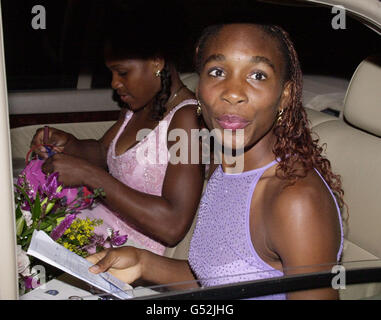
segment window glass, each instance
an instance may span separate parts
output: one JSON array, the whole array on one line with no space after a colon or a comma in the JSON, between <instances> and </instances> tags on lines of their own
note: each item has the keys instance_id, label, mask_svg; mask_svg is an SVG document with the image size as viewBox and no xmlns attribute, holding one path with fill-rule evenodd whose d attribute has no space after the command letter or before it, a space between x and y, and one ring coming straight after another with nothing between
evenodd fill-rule
<instances>
[{"instance_id":1,"label":"window glass","mask_svg":"<svg viewBox=\"0 0 381 320\"><path fill-rule=\"evenodd\" d=\"M232 292L238 300L246 296L249 290L254 293L256 299L272 298L284 288L287 288L287 294L291 294L300 292L301 285L304 286L304 290L311 288L318 288L317 284L326 282L328 286L320 285L319 289L326 289L331 288L338 290L339 300L360 300L364 299L377 300L381 299L381 282L373 282L380 279L381 271L381 259L363 261L347 262L335 265L307 266L287 270L293 275L275 278L272 280L268 275L275 271L270 270L262 273L250 274L245 275L248 277L254 277L258 280L250 283L239 281L234 281L234 277L230 276L226 281L229 285L224 287L218 286L213 287L203 286L206 280L208 281L216 279L208 279L163 285L157 285L149 287L137 287L131 292L134 297L161 298L173 296L174 300L178 296L184 293L190 293L185 299L232 299ZM265 290L271 295L258 297L254 292L264 292ZM192 289L185 289L188 284L198 284ZM205 292L209 289L215 288L214 292ZM298 276L297 280L292 281L293 276ZM239 288L233 286L242 284L243 285ZM243 275L239 275L235 278L241 278ZM318 273L317 268L322 270ZM296 299L304 299L300 297Z\"/></svg>"},{"instance_id":2,"label":"window glass","mask_svg":"<svg viewBox=\"0 0 381 320\"><path fill-rule=\"evenodd\" d=\"M102 29L102 14L110 1L76 0L1 0L2 7L8 90L55 89L77 88L81 80L88 78L88 87L98 88L109 87L110 75L104 65L102 47L100 36ZM295 43L302 65L304 73L315 73L340 76L349 79L359 62L368 55L377 51L380 46L379 35L347 15L345 21L345 29L333 29L333 19L338 16L329 8L286 6L260 3L247 0L220 0L190 0L185 2L168 1L162 2L172 19L157 17L159 24L168 24L179 30L178 34L179 68L180 72L193 72L193 53L195 42L201 30L209 24L239 21L268 21L282 25L291 35ZM45 29L33 29L32 20L37 18L39 11L31 12L34 6L42 6L45 10ZM130 0L131 5L137 1ZM139 32L139 26L135 29Z\"/></svg>"}]
</instances>

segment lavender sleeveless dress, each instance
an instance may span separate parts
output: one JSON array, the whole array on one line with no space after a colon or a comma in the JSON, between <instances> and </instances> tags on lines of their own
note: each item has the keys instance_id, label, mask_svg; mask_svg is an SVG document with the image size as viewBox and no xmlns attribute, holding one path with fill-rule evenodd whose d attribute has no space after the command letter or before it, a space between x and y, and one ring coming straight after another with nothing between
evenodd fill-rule
<instances>
[{"instance_id":1,"label":"lavender sleeveless dress","mask_svg":"<svg viewBox=\"0 0 381 320\"><path fill-rule=\"evenodd\" d=\"M107 161L110 174L117 179L126 185L138 191L152 195L161 196L163 184L169 159L169 152L167 146L167 131L172 118L176 111L187 105L197 105L197 100L189 99L183 101L171 110L148 135L137 144L120 155L115 155L115 146L119 138L133 114L131 111L127 112L124 121L109 147L107 155ZM128 235L128 240L127 245L132 245L149 250L157 254L163 255L165 249L164 245L146 236L134 227L130 225L118 214L110 210L101 203L91 210L84 210L79 216L80 218L103 219L103 224L95 229L95 233L107 236L107 228L111 228L115 231L119 231L120 235Z\"/></svg>"},{"instance_id":2,"label":"lavender sleeveless dress","mask_svg":"<svg viewBox=\"0 0 381 320\"><path fill-rule=\"evenodd\" d=\"M283 272L273 268L261 259L252 244L250 232L249 220L251 200L257 183L266 170L276 164L275 160L264 167L239 174L230 174L224 173L221 166L216 169L209 181L200 203L197 223L190 246L189 259L190 266L203 286L213 286L236 282L249 281L284 276ZM329 190L335 202L341 227L341 245L337 257L339 261L343 245L343 232L340 211L332 192L320 174L316 171L322 179ZM285 293L270 296L262 297L258 299L271 299L275 300L286 299Z\"/></svg>"}]
</instances>

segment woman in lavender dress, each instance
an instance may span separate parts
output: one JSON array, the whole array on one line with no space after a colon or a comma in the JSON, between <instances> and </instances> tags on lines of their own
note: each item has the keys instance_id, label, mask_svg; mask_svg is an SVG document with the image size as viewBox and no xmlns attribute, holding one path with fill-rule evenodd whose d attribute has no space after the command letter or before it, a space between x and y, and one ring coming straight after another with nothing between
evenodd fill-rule
<instances>
[{"instance_id":1,"label":"woman in lavender dress","mask_svg":"<svg viewBox=\"0 0 381 320\"><path fill-rule=\"evenodd\" d=\"M96 273L108 270L116 276L129 283L137 279L143 279L160 284L164 284L199 279L202 286L212 286L227 283L268 278L301 273L331 270L332 266L340 260L343 243L343 235L340 208L343 203L343 194L339 177L332 173L329 161L321 155L322 150L312 138L301 102L301 72L296 53L288 35L280 28L275 26L248 24L233 24L209 27L200 38L196 53L197 68L200 78L197 94L208 129L217 129L222 131L220 142L224 145L224 153L235 149L238 161L243 160L243 170L239 170L223 157L222 164L216 167L210 179L200 204L198 219L190 247L189 261L164 258L143 250L123 248L101 252L88 258L95 265L89 270ZM338 299L338 291L330 288L266 296L265 299ZM198 286L195 282L182 287Z\"/></svg>"}]
</instances>

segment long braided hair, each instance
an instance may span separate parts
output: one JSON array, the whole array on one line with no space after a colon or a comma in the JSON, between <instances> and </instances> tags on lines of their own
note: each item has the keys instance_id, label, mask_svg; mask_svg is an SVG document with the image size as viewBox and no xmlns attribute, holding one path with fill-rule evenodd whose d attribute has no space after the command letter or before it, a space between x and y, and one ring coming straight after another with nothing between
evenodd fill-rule
<instances>
[{"instance_id":1,"label":"long braided hair","mask_svg":"<svg viewBox=\"0 0 381 320\"><path fill-rule=\"evenodd\" d=\"M164 117L163 116L166 111L166 104L171 94L171 84L172 86L171 74L169 66L167 62L166 62L164 67L161 71L160 75L161 85L161 90L157 93L155 97L152 118L155 120L160 120Z\"/></svg>"},{"instance_id":2,"label":"long braided hair","mask_svg":"<svg viewBox=\"0 0 381 320\"><path fill-rule=\"evenodd\" d=\"M273 152L279 161L277 169L277 176L281 178L286 179L292 184L298 179L306 176L308 171L316 168L328 184L334 193L338 201L340 208L344 207L343 192L340 176L333 173L331 167L330 161L322 155L323 149L318 143L319 139L313 139L309 125L306 112L302 104L302 73L298 57L293 44L287 32L278 26L272 25L257 25L263 32L277 40L286 63L284 83L291 81L291 100L288 106L285 107L280 121L276 121L272 130L276 138L276 141L273 148ZM195 61L196 70L200 73L208 39L217 35L224 25L215 25L206 28L199 39L196 52ZM294 167L296 163L302 164L302 173Z\"/></svg>"}]
</instances>

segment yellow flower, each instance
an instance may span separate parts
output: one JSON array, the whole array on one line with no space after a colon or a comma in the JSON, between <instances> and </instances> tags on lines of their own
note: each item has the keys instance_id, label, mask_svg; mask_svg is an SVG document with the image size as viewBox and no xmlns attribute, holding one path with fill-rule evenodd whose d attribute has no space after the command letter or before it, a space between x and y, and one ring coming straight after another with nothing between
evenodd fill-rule
<instances>
[{"instance_id":1,"label":"yellow flower","mask_svg":"<svg viewBox=\"0 0 381 320\"><path fill-rule=\"evenodd\" d=\"M78 218L73 221L70 227L65 231L64 236L57 241L62 244L66 248L71 251L83 257L89 256L88 255L87 251L82 249L85 245L90 244L90 240L94 233L94 227L102 224L104 222L100 219L96 220L90 220L89 218L83 219Z\"/></svg>"}]
</instances>

